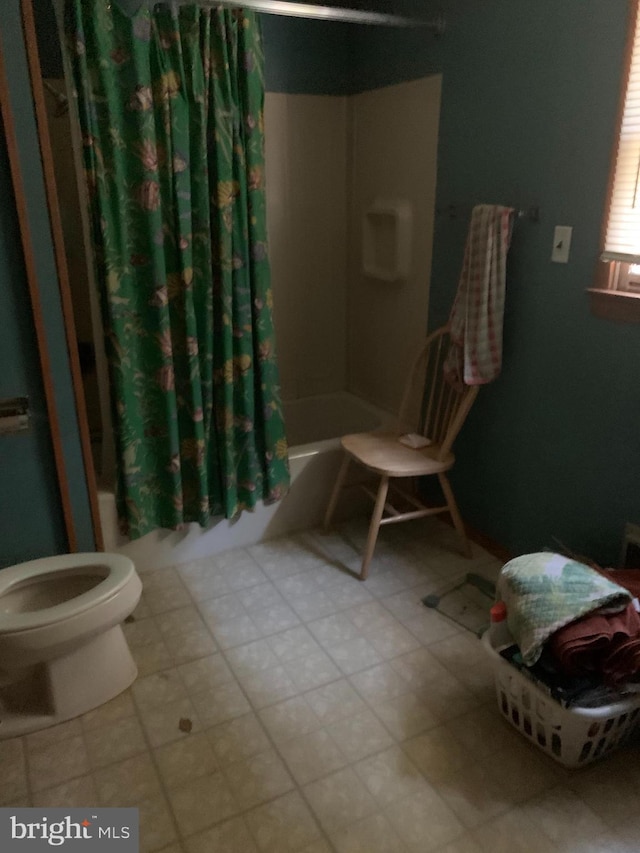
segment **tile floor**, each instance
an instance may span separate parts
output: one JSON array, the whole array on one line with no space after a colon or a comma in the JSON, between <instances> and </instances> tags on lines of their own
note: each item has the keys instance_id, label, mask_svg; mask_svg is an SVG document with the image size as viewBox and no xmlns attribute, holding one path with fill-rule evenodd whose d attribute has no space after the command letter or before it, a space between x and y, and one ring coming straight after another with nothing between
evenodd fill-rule
<instances>
[{"instance_id":1,"label":"tile floor","mask_svg":"<svg viewBox=\"0 0 640 853\"><path fill-rule=\"evenodd\" d=\"M494 702L492 674L475 637L420 604L420 598L470 569L495 577L499 565L477 546L472 564L455 554L455 533L437 521L384 528L368 582L361 583L347 572L357 567L366 524L354 520L328 536L316 531L145 574L143 599L126 631L141 674L132 688L107 705L61 726L0 744L0 804L46 806L138 806L141 818L142 850L169 853L429 853L574 851L578 853L627 853L638 850L640 763L634 746L580 772L564 770L529 745L500 719ZM193 724L188 734L178 726L186 718Z\"/></svg>"}]
</instances>

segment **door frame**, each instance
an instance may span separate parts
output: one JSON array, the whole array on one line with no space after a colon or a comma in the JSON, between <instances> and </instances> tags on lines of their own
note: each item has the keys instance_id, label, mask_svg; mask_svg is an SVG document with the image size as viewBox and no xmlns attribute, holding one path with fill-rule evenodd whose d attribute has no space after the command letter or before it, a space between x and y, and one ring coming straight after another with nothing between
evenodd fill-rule
<instances>
[{"instance_id":1,"label":"door frame","mask_svg":"<svg viewBox=\"0 0 640 853\"><path fill-rule=\"evenodd\" d=\"M91 449L89 428L76 337L69 278L48 127L33 10L30 0L20 0L20 10L37 130L50 227L65 334L72 387L95 546L98 551L104 550L98 503L97 484ZM78 551L78 541L54 383L36 264L17 137L4 58L0 43L0 112L3 120L29 292L38 349L57 478L68 548L70 552Z\"/></svg>"}]
</instances>

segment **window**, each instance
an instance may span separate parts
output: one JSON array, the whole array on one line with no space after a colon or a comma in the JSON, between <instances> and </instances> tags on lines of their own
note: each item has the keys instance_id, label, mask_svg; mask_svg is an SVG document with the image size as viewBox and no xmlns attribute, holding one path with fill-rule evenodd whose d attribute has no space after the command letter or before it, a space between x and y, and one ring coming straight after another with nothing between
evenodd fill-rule
<instances>
[{"instance_id":1,"label":"window","mask_svg":"<svg viewBox=\"0 0 640 853\"><path fill-rule=\"evenodd\" d=\"M615 159L613 165L603 249L600 260L596 288L591 289L594 312L611 316L611 309L615 315L614 319L640 321L640 27L639 14L640 4L636 0L632 4L630 23L631 29L628 48L627 71ZM615 300L616 304L612 306L611 296L624 298ZM608 304L610 311L604 310Z\"/></svg>"}]
</instances>

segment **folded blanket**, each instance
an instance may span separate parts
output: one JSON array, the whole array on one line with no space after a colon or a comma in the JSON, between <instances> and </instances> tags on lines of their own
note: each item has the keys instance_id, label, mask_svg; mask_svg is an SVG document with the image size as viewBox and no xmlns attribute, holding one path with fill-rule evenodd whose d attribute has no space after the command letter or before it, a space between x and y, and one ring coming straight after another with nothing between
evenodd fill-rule
<instances>
[{"instance_id":1,"label":"folded blanket","mask_svg":"<svg viewBox=\"0 0 640 853\"><path fill-rule=\"evenodd\" d=\"M535 553L514 558L502 568L497 587L497 596L506 603L508 625L512 635L519 646L525 664L531 666L539 659L544 644L554 632L584 615L604 606L619 610L623 610L632 598L628 591L587 566L558 554L548 553Z\"/></svg>"},{"instance_id":2,"label":"folded blanket","mask_svg":"<svg viewBox=\"0 0 640 853\"><path fill-rule=\"evenodd\" d=\"M640 672L640 617L633 604L628 604L624 610L614 614L597 611L569 624L555 633L549 644L550 650L560 671L571 676L593 675L600 676L610 685L617 685L629 680Z\"/></svg>"}]
</instances>

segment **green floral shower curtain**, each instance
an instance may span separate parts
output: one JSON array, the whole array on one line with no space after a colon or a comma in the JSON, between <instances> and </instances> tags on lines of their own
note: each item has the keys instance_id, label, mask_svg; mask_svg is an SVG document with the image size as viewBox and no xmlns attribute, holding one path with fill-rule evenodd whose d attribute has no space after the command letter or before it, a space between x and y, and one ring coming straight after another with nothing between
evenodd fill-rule
<instances>
[{"instance_id":1,"label":"green floral shower curtain","mask_svg":"<svg viewBox=\"0 0 640 853\"><path fill-rule=\"evenodd\" d=\"M263 57L257 19L245 11L159 4L127 16L115 0L67 0L65 23L74 82L77 92L98 279L100 283L113 398L118 466L117 500L123 531L135 538L159 527L176 528L192 520L206 527L212 515L234 516L260 501L276 501L288 489L289 473L275 351L265 213L263 114Z\"/></svg>"}]
</instances>

